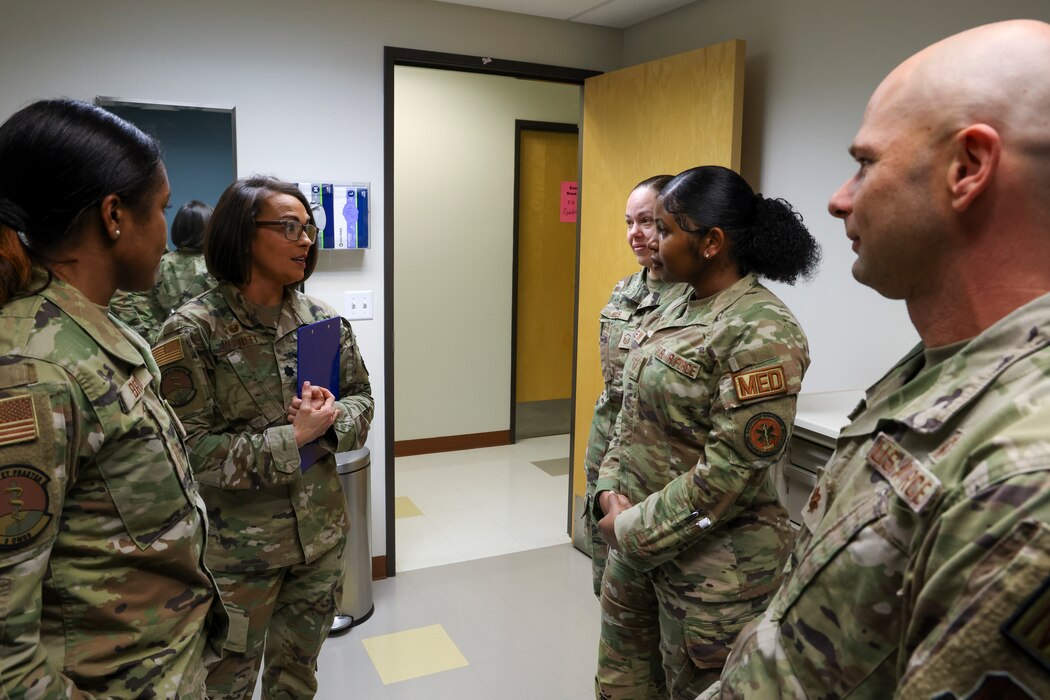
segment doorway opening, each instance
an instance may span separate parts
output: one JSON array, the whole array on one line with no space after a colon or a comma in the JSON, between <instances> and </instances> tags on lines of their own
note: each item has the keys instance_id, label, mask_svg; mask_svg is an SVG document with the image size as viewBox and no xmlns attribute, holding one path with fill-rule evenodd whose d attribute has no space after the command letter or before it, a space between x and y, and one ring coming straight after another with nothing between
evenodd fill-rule
<instances>
[{"instance_id":1,"label":"doorway opening","mask_svg":"<svg viewBox=\"0 0 1050 700\"><path fill-rule=\"evenodd\" d=\"M579 112L578 91L584 80L598 72L492 59L387 47L385 54L385 130L384 275L385 279L384 330L391 348L384 376L385 421L387 426L385 451L386 551L385 567L388 575L396 573L395 472L396 434L395 403L400 411L412 412L414 403L408 396L398 399L394 359L401 348L415 346L395 326L396 292L395 243L401 246L406 244L395 240L395 195L401 167L397 162L395 147L395 68L410 67L526 79L530 82L558 83L576 87L575 108ZM430 168L432 188L436 196L450 197L461 203L459 218L480 217L484 201L473 197L481 180L451 176L447 162L439 159L426 164ZM491 291L469 283L472 271L486 265L481 260L476 266L458 265L446 270L447 274L463 276L465 294L485 294ZM462 296L435 294L442 304L436 313L447 317L452 314L464 314L463 307L456 302ZM503 430L478 433L486 439L494 432L503 432L502 445L511 442L507 402L494 410L504 415ZM508 324L512 309L509 300L497 318L479 318L475 321L481 329L494 321ZM476 384L467 372L464 376L457 375L456 394L469 396ZM436 348L444 336L440 331L427 337L428 346ZM479 364L493 360L488 353L472 355ZM572 488L571 483L564 497L567 520ZM498 221L494 225L511 227L513 221ZM508 256L505 278L512 277ZM477 108L484 113L487 105L479 104ZM506 194L511 197L513 192L509 183ZM512 176L508 157L507 176ZM405 223L399 215L398 227ZM509 136L505 146L512 148ZM402 377L401 383L414 383ZM513 119L506 125L513 130ZM402 278L411 272L401 271ZM435 372L446 371L437 366Z\"/></svg>"}]
</instances>

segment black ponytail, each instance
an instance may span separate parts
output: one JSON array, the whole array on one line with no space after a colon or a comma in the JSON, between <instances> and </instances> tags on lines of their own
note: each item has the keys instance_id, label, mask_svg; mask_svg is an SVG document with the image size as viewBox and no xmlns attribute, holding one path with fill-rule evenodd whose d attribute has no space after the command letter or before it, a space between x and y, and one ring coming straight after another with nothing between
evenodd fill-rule
<instances>
[{"instance_id":1,"label":"black ponytail","mask_svg":"<svg viewBox=\"0 0 1050 700\"><path fill-rule=\"evenodd\" d=\"M744 179L732 170L719 166L701 166L680 173L666 185L660 193L664 209L673 215L679 226L690 233L703 234L716 226L724 231L728 241L728 254L742 274L753 273L772 280L792 284L800 277L809 277L815 270L820 258L820 247L803 223L801 216L784 199L768 199L755 193Z\"/></svg>"}]
</instances>

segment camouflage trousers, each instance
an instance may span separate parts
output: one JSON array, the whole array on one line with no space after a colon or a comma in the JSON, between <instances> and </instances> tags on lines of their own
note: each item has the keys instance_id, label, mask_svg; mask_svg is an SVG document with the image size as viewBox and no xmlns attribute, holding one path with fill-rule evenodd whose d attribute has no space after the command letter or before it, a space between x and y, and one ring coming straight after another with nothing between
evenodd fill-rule
<instances>
[{"instance_id":1,"label":"camouflage trousers","mask_svg":"<svg viewBox=\"0 0 1050 700\"><path fill-rule=\"evenodd\" d=\"M718 679L737 633L752 619L760 615L767 605L771 594L754 599L714 603L701 601L695 596L696 584L686 581L672 581L659 569L642 573L627 565L615 550L611 550L605 569L601 594L601 628L594 696L599 700L693 700Z\"/></svg>"},{"instance_id":2,"label":"camouflage trousers","mask_svg":"<svg viewBox=\"0 0 1050 700\"><path fill-rule=\"evenodd\" d=\"M230 618L230 633L221 661L210 669L207 682L209 700L251 700L260 666L265 656L265 668L262 678L262 697L267 700L312 698L317 691L316 673L317 659L335 616L335 601L341 589L344 540L312 563L255 572L239 573L212 571Z\"/></svg>"}]
</instances>

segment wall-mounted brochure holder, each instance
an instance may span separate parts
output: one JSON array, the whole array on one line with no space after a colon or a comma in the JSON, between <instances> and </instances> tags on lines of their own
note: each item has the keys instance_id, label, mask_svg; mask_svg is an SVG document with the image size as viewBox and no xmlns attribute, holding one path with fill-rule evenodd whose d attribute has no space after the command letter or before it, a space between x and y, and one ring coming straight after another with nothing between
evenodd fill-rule
<instances>
[{"instance_id":1,"label":"wall-mounted brochure holder","mask_svg":"<svg viewBox=\"0 0 1050 700\"><path fill-rule=\"evenodd\" d=\"M321 229L317 242L321 250L360 249L370 248L369 221L369 183L361 183L338 185L327 183L317 183L301 182L297 185L311 204L316 225Z\"/></svg>"}]
</instances>

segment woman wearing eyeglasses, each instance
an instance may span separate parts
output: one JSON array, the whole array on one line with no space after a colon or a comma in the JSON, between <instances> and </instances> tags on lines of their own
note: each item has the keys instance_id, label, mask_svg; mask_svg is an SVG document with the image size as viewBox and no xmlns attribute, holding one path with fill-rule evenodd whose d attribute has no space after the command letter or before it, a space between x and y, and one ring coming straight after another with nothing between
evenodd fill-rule
<instances>
[{"instance_id":1,"label":"woman wearing eyeglasses","mask_svg":"<svg viewBox=\"0 0 1050 700\"><path fill-rule=\"evenodd\" d=\"M341 321L340 340L339 399L326 389L305 384L297 396L297 328L338 315L332 308L295 290L315 269L317 231L307 200L295 185L264 176L236 181L221 195L203 244L207 265L219 285L182 306L163 326L154 354L162 373L161 391L185 425L192 463L208 512L210 529L207 559L231 617L231 633L221 663L208 674L208 693L211 698L251 698L264 656L263 697L311 698L316 693L316 658L331 626L348 524L333 454L361 447L374 411L367 372L348 322ZM300 447L317 440L324 455L312 465L300 460Z\"/></svg>"}]
</instances>

